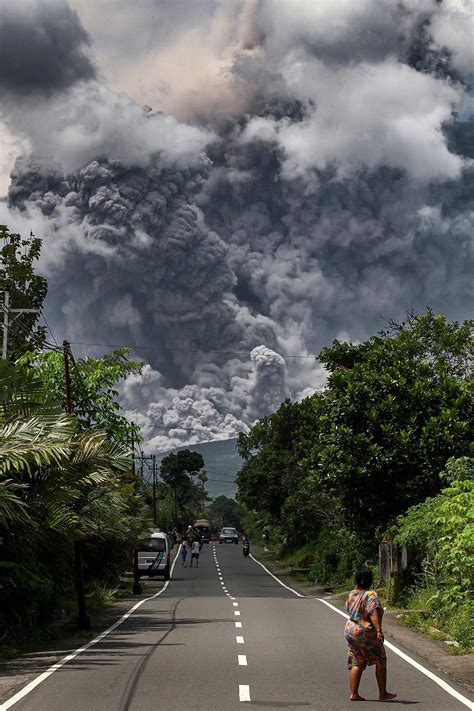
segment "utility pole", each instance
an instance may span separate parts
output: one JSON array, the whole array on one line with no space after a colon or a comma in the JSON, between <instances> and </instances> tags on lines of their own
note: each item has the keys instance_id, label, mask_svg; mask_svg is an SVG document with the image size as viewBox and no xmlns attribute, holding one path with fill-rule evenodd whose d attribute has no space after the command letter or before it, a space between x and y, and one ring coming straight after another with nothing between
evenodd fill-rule
<instances>
[{"instance_id":1,"label":"utility pole","mask_svg":"<svg viewBox=\"0 0 474 711\"><path fill-rule=\"evenodd\" d=\"M10 324L23 313L39 313L40 309L36 308L28 309L25 308L21 309L11 309L9 305L10 303L10 294L8 290L3 291L4 300L2 309L3 311L3 330L2 353L2 359L7 360L8 344L8 333ZM14 314L16 314L14 319L10 320L10 314Z\"/></svg>"},{"instance_id":2,"label":"utility pole","mask_svg":"<svg viewBox=\"0 0 474 711\"><path fill-rule=\"evenodd\" d=\"M87 614L84 584L83 567L83 543L81 539L74 542L75 565L75 579L77 595L78 611L78 615L76 619L76 628L80 630L86 630L90 629L90 619ZM72 414L72 409L71 386L69 364L69 357L72 356L69 341L63 340L64 369L66 390L66 406L68 414Z\"/></svg>"},{"instance_id":3,"label":"utility pole","mask_svg":"<svg viewBox=\"0 0 474 711\"><path fill-rule=\"evenodd\" d=\"M132 590L132 594L141 594L142 588L140 581L139 569L138 564L138 551L135 547L133 550L133 574L134 580ZM135 440L134 431L132 428L131 436L132 458L132 474L134 482L136 477L135 454ZM131 422L132 426L135 423Z\"/></svg>"},{"instance_id":4,"label":"utility pole","mask_svg":"<svg viewBox=\"0 0 474 711\"><path fill-rule=\"evenodd\" d=\"M132 459L132 474L135 476L132 478L135 478L136 471L135 462L135 440L134 431L132 428L131 435L131 439ZM134 424L132 421L131 425L133 426Z\"/></svg>"},{"instance_id":5,"label":"utility pole","mask_svg":"<svg viewBox=\"0 0 474 711\"><path fill-rule=\"evenodd\" d=\"M157 504L156 487L157 483L156 478L156 456L151 454L152 462L152 472L153 480L152 478L153 496L153 518L155 526L157 525Z\"/></svg>"}]
</instances>

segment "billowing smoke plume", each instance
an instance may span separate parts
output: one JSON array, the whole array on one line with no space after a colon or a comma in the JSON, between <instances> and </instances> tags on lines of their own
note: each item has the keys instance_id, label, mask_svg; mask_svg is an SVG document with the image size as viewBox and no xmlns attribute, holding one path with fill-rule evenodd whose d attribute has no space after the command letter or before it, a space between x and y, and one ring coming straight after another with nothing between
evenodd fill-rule
<instances>
[{"instance_id":1,"label":"billowing smoke plume","mask_svg":"<svg viewBox=\"0 0 474 711\"><path fill-rule=\"evenodd\" d=\"M169 38L140 52L136 47L123 79L129 94L153 107L149 109L104 84L88 57L89 37L68 5L58 0L34 11L54 36L54 16L67 17L75 31L69 57L60 51L62 74L48 76L48 97L26 95L21 87L7 85L2 114L7 126L31 146L30 154L19 157L12 172L8 204L0 205L0 221L26 233L31 228L45 239L43 265L50 282L48 313L57 333L77 343L134 344L147 365L143 377L130 377L122 395L129 417L142 425L146 439L156 448L230 437L273 409L286 397L301 397L322 386L325 374L311 356L334 338L361 340L385 325L382 319L429 305L461 320L472 308L473 126L464 75L468 61L468 37L456 31L470 10L464 1L369 0L332 2L249 0L207 11L192 27L176 11L176 28ZM90 353L102 353L99 347L83 346ZM100 72L111 73L105 58ZM150 6L137 3L137 14ZM75 0L80 15L84 3Z\"/></svg>"},{"instance_id":2,"label":"billowing smoke plume","mask_svg":"<svg viewBox=\"0 0 474 711\"><path fill-rule=\"evenodd\" d=\"M40 3L21 0L17 2L1 2L0 7L0 87L3 92L10 91L16 94L48 95L55 91L67 88L82 79L87 80L94 78L96 71L88 55L89 38L76 13L66 3L60 3L55 0L44 0Z\"/></svg>"}]
</instances>

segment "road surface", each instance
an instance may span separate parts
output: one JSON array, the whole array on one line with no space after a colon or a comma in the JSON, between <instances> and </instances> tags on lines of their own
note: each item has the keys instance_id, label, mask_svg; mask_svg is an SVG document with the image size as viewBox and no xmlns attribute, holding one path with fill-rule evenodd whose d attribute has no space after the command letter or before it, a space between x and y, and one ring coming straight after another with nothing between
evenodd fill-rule
<instances>
[{"instance_id":1,"label":"road surface","mask_svg":"<svg viewBox=\"0 0 474 711\"><path fill-rule=\"evenodd\" d=\"M16 711L148 711L159 709L167 711L241 711L244 705L265 709L294 709L326 711L340 711L355 706L348 699L348 674L346 668L346 647L343 635L344 619L317 599L299 597L281 585L254 560L243 558L241 545L211 543L203 547L199 569L182 568L178 559L169 586L158 596L146 601L130 616L98 642L62 666L11 706ZM397 692L397 704L416 706L417 711L460 711L468 706L389 650L389 690ZM357 703L357 709L373 709L377 694L373 668L364 672L360 692L368 701Z\"/></svg>"}]
</instances>

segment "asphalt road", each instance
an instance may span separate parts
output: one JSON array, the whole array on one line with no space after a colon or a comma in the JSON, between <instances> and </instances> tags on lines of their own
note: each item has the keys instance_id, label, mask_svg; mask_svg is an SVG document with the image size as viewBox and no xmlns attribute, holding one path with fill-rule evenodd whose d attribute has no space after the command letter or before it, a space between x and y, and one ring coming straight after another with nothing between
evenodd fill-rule
<instances>
[{"instance_id":1,"label":"asphalt road","mask_svg":"<svg viewBox=\"0 0 474 711\"><path fill-rule=\"evenodd\" d=\"M250 558L243 559L241 545L211 543L203 547L199 569L182 568L178 559L170 584L162 594L146 602L119 626L96 644L62 666L12 707L19 711L196 711L241 711L243 705L269 709L299 709L325 711L338 711L354 707L348 699L348 674L346 668L346 647L343 634L344 619L315 598L300 598L282 586ZM417 711L461 711L467 707L395 654L388 650L389 690L398 693L396 703L416 706ZM373 669L364 672L360 691L367 701L358 703L357 709L371 709L378 698Z\"/></svg>"}]
</instances>

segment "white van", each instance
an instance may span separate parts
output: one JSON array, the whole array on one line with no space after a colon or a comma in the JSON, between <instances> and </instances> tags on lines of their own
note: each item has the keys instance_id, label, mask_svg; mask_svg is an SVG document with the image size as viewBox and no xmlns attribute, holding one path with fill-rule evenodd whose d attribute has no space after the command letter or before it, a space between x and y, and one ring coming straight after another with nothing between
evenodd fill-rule
<instances>
[{"instance_id":1,"label":"white van","mask_svg":"<svg viewBox=\"0 0 474 711\"><path fill-rule=\"evenodd\" d=\"M156 529L151 529L149 537L141 541L138 550L138 571L140 576L144 575L153 576L162 575L166 581L170 579L170 543L168 535Z\"/></svg>"}]
</instances>

